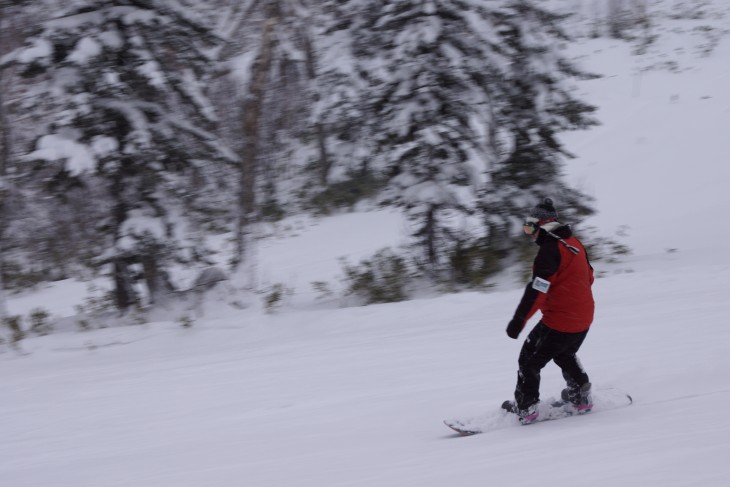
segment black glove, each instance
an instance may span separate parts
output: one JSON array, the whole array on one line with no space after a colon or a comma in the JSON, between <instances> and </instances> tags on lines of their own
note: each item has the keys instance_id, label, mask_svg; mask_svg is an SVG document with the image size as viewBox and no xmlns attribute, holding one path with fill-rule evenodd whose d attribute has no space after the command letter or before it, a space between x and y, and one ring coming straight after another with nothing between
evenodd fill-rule
<instances>
[{"instance_id":1,"label":"black glove","mask_svg":"<svg viewBox=\"0 0 730 487\"><path fill-rule=\"evenodd\" d=\"M506 329L506 333L510 338L517 339L524 326L524 321L517 318L513 318L509 323Z\"/></svg>"}]
</instances>

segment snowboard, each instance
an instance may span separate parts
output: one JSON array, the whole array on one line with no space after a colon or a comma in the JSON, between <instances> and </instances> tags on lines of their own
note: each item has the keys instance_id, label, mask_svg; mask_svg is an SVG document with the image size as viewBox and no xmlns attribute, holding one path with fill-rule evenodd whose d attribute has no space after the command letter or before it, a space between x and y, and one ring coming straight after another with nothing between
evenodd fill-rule
<instances>
[{"instance_id":1,"label":"snowboard","mask_svg":"<svg viewBox=\"0 0 730 487\"><path fill-rule=\"evenodd\" d=\"M615 389L602 389L592 391L593 407L590 412L579 414L575 408L561 399L551 398L540 403L538 407L539 415L536 421L531 424L577 416L597 413L603 411L629 406L633 403L632 397L625 392ZM477 416L461 419L457 418L445 420L444 424L461 435L468 436L479 434L515 426L522 426L516 414L503 409L499 409Z\"/></svg>"}]
</instances>

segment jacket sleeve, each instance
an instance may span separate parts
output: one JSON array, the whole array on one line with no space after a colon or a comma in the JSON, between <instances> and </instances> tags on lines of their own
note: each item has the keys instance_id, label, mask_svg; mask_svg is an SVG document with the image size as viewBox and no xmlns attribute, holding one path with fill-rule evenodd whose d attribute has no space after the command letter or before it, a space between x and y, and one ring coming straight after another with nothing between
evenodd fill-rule
<instances>
[{"instance_id":1,"label":"jacket sleeve","mask_svg":"<svg viewBox=\"0 0 730 487\"><path fill-rule=\"evenodd\" d=\"M557 246L557 241L551 240L540 247L533 265L533 273L531 281L526 286L521 300L514 314L513 320L521 321L523 329L525 324L537 311L541 306L549 289L544 291L538 290L541 286L539 284L540 280L550 283L553 277L559 269L561 258L560 252Z\"/></svg>"}]
</instances>

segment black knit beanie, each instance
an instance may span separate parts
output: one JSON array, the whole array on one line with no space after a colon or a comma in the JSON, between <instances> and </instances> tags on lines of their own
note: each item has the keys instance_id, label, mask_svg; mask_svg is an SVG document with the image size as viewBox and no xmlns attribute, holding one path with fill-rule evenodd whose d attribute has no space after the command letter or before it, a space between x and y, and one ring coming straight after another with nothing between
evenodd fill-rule
<instances>
[{"instance_id":1,"label":"black knit beanie","mask_svg":"<svg viewBox=\"0 0 730 487\"><path fill-rule=\"evenodd\" d=\"M530 212L530 216L539 220L540 224L541 223L552 221L556 221L558 217L558 213L554 206L553 202L551 198L545 198L542 203L539 204L532 208Z\"/></svg>"}]
</instances>

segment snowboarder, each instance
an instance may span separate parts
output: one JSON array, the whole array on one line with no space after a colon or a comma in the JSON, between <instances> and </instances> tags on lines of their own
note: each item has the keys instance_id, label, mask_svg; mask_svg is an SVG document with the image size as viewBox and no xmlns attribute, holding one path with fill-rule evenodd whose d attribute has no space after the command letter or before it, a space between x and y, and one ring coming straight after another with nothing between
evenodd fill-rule
<instances>
[{"instance_id":1,"label":"snowboarder","mask_svg":"<svg viewBox=\"0 0 730 487\"><path fill-rule=\"evenodd\" d=\"M562 399L575 407L578 413L588 412L592 409L591 383L576 354L583 342L593 321L594 305L591 287L594 280L593 271L582 243L573 235L570 226L559 222L557 212L551 199L547 198L531 210L524 223L524 232L532 238L539 248L533 264L533 275L514 314L506 329L507 335L516 340L528 320L539 310L543 313L541 319L529 334L522 347L519 357L519 369L514 402L508 400L503 407L517 414L524 425L537 421L538 413L540 375L541 371L551 359L562 369L562 374L567 383L567 388L562 391Z\"/></svg>"}]
</instances>

